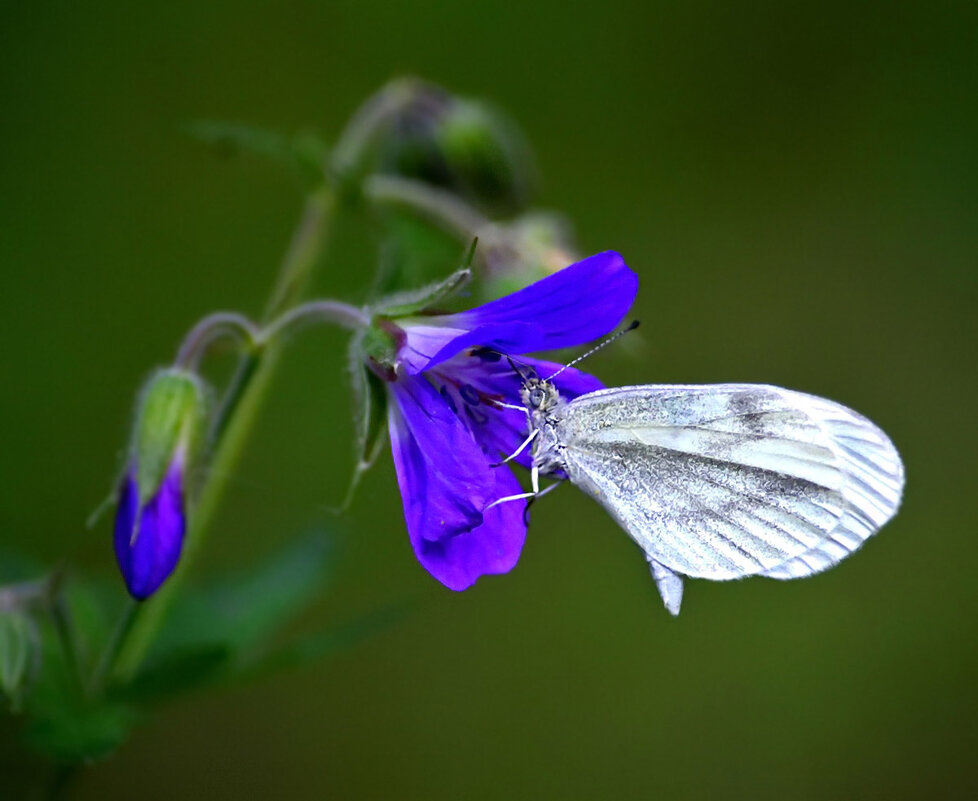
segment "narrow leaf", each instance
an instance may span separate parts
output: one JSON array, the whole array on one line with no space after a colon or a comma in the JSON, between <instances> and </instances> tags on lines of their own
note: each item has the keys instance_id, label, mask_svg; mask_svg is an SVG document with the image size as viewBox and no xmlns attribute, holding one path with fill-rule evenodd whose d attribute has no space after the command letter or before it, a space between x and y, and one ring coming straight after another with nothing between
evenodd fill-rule
<instances>
[{"instance_id":1,"label":"narrow leaf","mask_svg":"<svg viewBox=\"0 0 978 801\"><path fill-rule=\"evenodd\" d=\"M330 551L325 534L318 533L292 542L287 548L255 570L211 584L206 588L195 592L189 589L175 605L151 655L160 658L192 646L222 644L234 651L255 645L275 632L302 609L322 590L327 578Z\"/></svg>"},{"instance_id":2,"label":"narrow leaf","mask_svg":"<svg viewBox=\"0 0 978 801\"><path fill-rule=\"evenodd\" d=\"M325 177L324 168L328 153L327 145L316 134L304 133L292 136L246 124L211 120L197 120L184 125L184 130L193 137L212 146L223 155L235 156L241 153L253 153L285 165L298 175L309 187L323 183Z\"/></svg>"}]
</instances>

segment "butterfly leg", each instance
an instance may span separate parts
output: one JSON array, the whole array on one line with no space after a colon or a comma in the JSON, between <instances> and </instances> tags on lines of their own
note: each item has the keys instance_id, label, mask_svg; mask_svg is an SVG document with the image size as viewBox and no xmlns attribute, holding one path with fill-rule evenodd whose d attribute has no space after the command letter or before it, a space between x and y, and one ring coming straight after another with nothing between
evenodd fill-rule
<instances>
[{"instance_id":1,"label":"butterfly leg","mask_svg":"<svg viewBox=\"0 0 978 801\"><path fill-rule=\"evenodd\" d=\"M509 462L516 457L529 446L539 433L539 429L534 429L518 448L511 454L498 463L494 463L489 466L493 467L498 467Z\"/></svg>"},{"instance_id":2,"label":"butterfly leg","mask_svg":"<svg viewBox=\"0 0 978 801\"><path fill-rule=\"evenodd\" d=\"M531 482L533 487L531 491L512 495L497 499L485 507L484 511L502 503L525 499L531 499L531 501L546 494L557 486L563 482L558 482L541 490L539 486L539 469L535 467L531 471Z\"/></svg>"},{"instance_id":3,"label":"butterfly leg","mask_svg":"<svg viewBox=\"0 0 978 801\"><path fill-rule=\"evenodd\" d=\"M534 497L539 494L531 491L504 497L496 500L486 506L483 511L485 511L503 503Z\"/></svg>"},{"instance_id":4,"label":"butterfly leg","mask_svg":"<svg viewBox=\"0 0 978 801\"><path fill-rule=\"evenodd\" d=\"M651 574L666 608L674 617L679 614L683 593L683 582L681 577L648 555L646 557L649 563Z\"/></svg>"},{"instance_id":5,"label":"butterfly leg","mask_svg":"<svg viewBox=\"0 0 978 801\"><path fill-rule=\"evenodd\" d=\"M562 485L565 479L559 480L535 494L529 499L524 510L524 524L528 526L529 524L529 514L531 505L539 498L547 494L557 487Z\"/></svg>"}]
</instances>

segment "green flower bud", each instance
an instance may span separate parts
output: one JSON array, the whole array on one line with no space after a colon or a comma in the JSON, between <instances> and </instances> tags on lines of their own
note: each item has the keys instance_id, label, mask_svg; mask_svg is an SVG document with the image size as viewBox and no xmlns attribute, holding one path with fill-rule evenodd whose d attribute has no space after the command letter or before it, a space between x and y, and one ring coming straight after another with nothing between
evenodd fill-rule
<instances>
[{"instance_id":1,"label":"green flower bud","mask_svg":"<svg viewBox=\"0 0 978 801\"><path fill-rule=\"evenodd\" d=\"M158 490L172 464L176 460L184 464L190 459L197 444L206 406L204 389L196 375L177 368L159 370L148 381L141 394L130 448L130 468L139 487L140 505L144 505Z\"/></svg>"},{"instance_id":2,"label":"green flower bud","mask_svg":"<svg viewBox=\"0 0 978 801\"><path fill-rule=\"evenodd\" d=\"M521 132L514 123L498 111L482 102L453 96L438 86L417 82L410 98L405 101L393 119L386 135L380 141L380 170L416 179L455 192L490 216L504 216L517 213L526 207L532 190L534 171L530 150Z\"/></svg>"}]
</instances>

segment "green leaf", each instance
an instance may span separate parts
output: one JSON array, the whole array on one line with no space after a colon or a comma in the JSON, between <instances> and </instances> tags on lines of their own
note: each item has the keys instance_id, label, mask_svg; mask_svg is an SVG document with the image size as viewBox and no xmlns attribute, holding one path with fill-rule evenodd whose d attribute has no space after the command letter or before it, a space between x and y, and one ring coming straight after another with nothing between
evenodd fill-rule
<instances>
[{"instance_id":1,"label":"green leaf","mask_svg":"<svg viewBox=\"0 0 978 801\"><path fill-rule=\"evenodd\" d=\"M212 643L175 650L147 665L129 684L113 689L113 698L129 701L152 702L223 681L231 674L234 653L226 644Z\"/></svg>"},{"instance_id":2,"label":"green leaf","mask_svg":"<svg viewBox=\"0 0 978 801\"><path fill-rule=\"evenodd\" d=\"M188 589L175 604L149 658L161 658L192 646L221 644L234 651L254 646L274 633L300 611L322 590L327 578L330 550L327 537L321 532L294 541L283 551L253 571L209 584L206 588L195 591Z\"/></svg>"},{"instance_id":3,"label":"green leaf","mask_svg":"<svg viewBox=\"0 0 978 801\"><path fill-rule=\"evenodd\" d=\"M328 155L328 146L316 135L307 131L292 136L250 125L225 121L199 120L185 124L184 130L193 137L213 146L221 155L235 156L242 152L256 154L287 166L309 187L317 186L325 180L324 166Z\"/></svg>"},{"instance_id":4,"label":"green leaf","mask_svg":"<svg viewBox=\"0 0 978 801\"><path fill-rule=\"evenodd\" d=\"M133 710L127 706L116 704L105 704L89 707L72 704L49 709L29 719L24 731L24 738L29 746L61 762L80 762L103 758L117 748L126 738L135 718Z\"/></svg>"},{"instance_id":5,"label":"green leaf","mask_svg":"<svg viewBox=\"0 0 978 801\"><path fill-rule=\"evenodd\" d=\"M0 690L7 695L15 709L19 707L20 695L28 674L28 669L37 644L37 636L32 622L29 616L20 610L11 610L6 612L0 611Z\"/></svg>"},{"instance_id":6,"label":"green leaf","mask_svg":"<svg viewBox=\"0 0 978 801\"><path fill-rule=\"evenodd\" d=\"M38 675L24 699L25 722L23 735L28 746L58 761L71 763L103 758L123 742L135 718L135 711L126 705L88 698L83 689L84 676L78 675L74 658L67 659L55 625L51 620L42 618L40 628L41 657L38 661ZM68 588L66 604L77 635L93 634L92 628L82 629L89 617L98 618L96 591L87 583L73 578ZM78 645L83 636L77 636L74 641ZM83 659L80 667L86 667Z\"/></svg>"},{"instance_id":7,"label":"green leaf","mask_svg":"<svg viewBox=\"0 0 978 801\"><path fill-rule=\"evenodd\" d=\"M336 652L353 646L373 635L389 628L404 619L417 604L413 601L405 601L389 605L338 625L334 625L318 632L299 637L287 644L264 655L243 669L241 675L251 679L285 669L298 667L319 660Z\"/></svg>"}]
</instances>

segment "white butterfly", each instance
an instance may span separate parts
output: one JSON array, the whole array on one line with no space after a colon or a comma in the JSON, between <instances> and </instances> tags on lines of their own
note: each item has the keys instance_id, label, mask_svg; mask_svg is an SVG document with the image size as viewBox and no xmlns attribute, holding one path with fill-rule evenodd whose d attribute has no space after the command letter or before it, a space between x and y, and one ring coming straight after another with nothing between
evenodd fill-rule
<instances>
[{"instance_id":1,"label":"white butterfly","mask_svg":"<svg viewBox=\"0 0 978 801\"><path fill-rule=\"evenodd\" d=\"M811 575L831 567L854 551L897 512L904 483L904 467L890 439L868 419L833 401L773 386L744 384L635 386L601 390L565 402L549 379L526 378L522 392L530 433L520 450L533 442L532 496L539 496L539 474L564 476L603 505L644 551L666 609L678 615L683 593L682 576L723 581L757 574L785 580Z\"/></svg>"}]
</instances>

